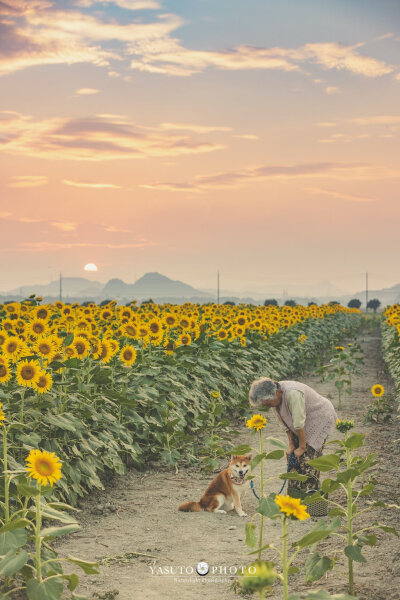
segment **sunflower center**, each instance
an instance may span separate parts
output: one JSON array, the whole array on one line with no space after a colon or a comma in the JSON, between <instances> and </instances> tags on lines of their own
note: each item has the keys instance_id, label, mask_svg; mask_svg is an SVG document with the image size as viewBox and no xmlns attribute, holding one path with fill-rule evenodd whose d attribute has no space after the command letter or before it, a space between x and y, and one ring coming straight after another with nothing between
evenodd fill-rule
<instances>
[{"instance_id":1,"label":"sunflower center","mask_svg":"<svg viewBox=\"0 0 400 600\"><path fill-rule=\"evenodd\" d=\"M0 377L3 377L6 373L7 372L5 366L2 364L0 364Z\"/></svg>"},{"instance_id":2,"label":"sunflower center","mask_svg":"<svg viewBox=\"0 0 400 600\"><path fill-rule=\"evenodd\" d=\"M42 324L38 323L37 323L33 325L33 329L35 332L36 333L42 333L44 332L44 328Z\"/></svg>"},{"instance_id":3,"label":"sunflower center","mask_svg":"<svg viewBox=\"0 0 400 600\"><path fill-rule=\"evenodd\" d=\"M38 382L37 381L37 386L40 388L45 388L47 384L47 378L44 376L40 376Z\"/></svg>"},{"instance_id":4,"label":"sunflower center","mask_svg":"<svg viewBox=\"0 0 400 600\"><path fill-rule=\"evenodd\" d=\"M15 352L17 348L17 344L14 342L10 342L8 346L8 352L11 353Z\"/></svg>"},{"instance_id":5,"label":"sunflower center","mask_svg":"<svg viewBox=\"0 0 400 600\"><path fill-rule=\"evenodd\" d=\"M27 365L29 366L24 366L21 371L21 377L25 380L32 380L35 375L35 369L31 366Z\"/></svg>"},{"instance_id":6,"label":"sunflower center","mask_svg":"<svg viewBox=\"0 0 400 600\"><path fill-rule=\"evenodd\" d=\"M47 344L41 344L39 347L39 352L44 355L46 355L50 353L51 351L51 349L49 345Z\"/></svg>"},{"instance_id":7,"label":"sunflower center","mask_svg":"<svg viewBox=\"0 0 400 600\"><path fill-rule=\"evenodd\" d=\"M83 354L85 351L85 345L81 342L77 342L75 346L76 349L78 354Z\"/></svg>"},{"instance_id":8,"label":"sunflower center","mask_svg":"<svg viewBox=\"0 0 400 600\"><path fill-rule=\"evenodd\" d=\"M38 461L36 467L38 472L42 475L48 475L52 473L52 466L48 461L41 459L43 460Z\"/></svg>"},{"instance_id":9,"label":"sunflower center","mask_svg":"<svg viewBox=\"0 0 400 600\"><path fill-rule=\"evenodd\" d=\"M124 357L126 360L130 360L131 359L133 355L131 351L132 350L125 350L124 353Z\"/></svg>"}]
</instances>

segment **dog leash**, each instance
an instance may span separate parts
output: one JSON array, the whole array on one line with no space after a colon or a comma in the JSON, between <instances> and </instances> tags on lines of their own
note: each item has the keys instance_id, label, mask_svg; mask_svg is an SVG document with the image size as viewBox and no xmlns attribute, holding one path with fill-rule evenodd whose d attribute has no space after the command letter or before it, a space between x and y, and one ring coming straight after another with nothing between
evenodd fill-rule
<instances>
[{"instance_id":1,"label":"dog leash","mask_svg":"<svg viewBox=\"0 0 400 600\"><path fill-rule=\"evenodd\" d=\"M289 456L287 468L287 473L289 473L291 469L296 468L297 464L298 466L298 461L296 455L295 457L294 451L292 451ZM257 499L261 499L260 498L257 494L254 488L254 483L252 479L250 482L250 486L253 492L253 493ZM278 494L281 494L286 484L287 480L285 480Z\"/></svg>"}]
</instances>

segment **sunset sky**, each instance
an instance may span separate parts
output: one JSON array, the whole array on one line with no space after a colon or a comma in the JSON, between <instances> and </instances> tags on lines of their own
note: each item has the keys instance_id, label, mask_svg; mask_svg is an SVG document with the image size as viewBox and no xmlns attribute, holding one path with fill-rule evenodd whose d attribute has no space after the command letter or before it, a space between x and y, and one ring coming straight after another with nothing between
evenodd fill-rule
<instances>
[{"instance_id":1,"label":"sunset sky","mask_svg":"<svg viewBox=\"0 0 400 600\"><path fill-rule=\"evenodd\" d=\"M83 276L103 282L115 276L129 282L152 270L201 288L212 288L219 268L222 287L232 290L261 292L270 288L295 290L296 286L329 281L346 293L362 289L367 268L372 289L399 283L400 163L400 2L396 0L295 0L0 0L0 197L1 291L57 278L61 270L64 276ZM98 273L84 273L85 263L96 263Z\"/></svg>"}]
</instances>

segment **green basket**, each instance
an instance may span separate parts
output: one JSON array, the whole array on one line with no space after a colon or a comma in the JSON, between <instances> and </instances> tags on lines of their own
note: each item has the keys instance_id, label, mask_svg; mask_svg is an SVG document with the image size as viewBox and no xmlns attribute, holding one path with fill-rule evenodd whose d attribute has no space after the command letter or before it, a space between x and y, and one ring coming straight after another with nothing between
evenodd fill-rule
<instances>
[{"instance_id":1,"label":"green basket","mask_svg":"<svg viewBox=\"0 0 400 600\"><path fill-rule=\"evenodd\" d=\"M307 511L311 517L320 517L327 516L329 511L329 507L326 499L328 494L324 494L324 498L311 503L312 504L307 504L307 497L312 495L318 491L320 491L315 489L306 491L301 489L290 486L288 486L288 495L294 498L299 498L304 501L307 506Z\"/></svg>"}]
</instances>

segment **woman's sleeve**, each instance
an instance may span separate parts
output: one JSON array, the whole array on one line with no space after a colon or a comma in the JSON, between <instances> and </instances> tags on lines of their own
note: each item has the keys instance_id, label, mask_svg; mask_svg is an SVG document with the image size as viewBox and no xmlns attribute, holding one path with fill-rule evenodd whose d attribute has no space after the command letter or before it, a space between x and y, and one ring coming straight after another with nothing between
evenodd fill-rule
<instances>
[{"instance_id":1,"label":"woman's sleeve","mask_svg":"<svg viewBox=\"0 0 400 600\"><path fill-rule=\"evenodd\" d=\"M287 395L287 400L290 412L292 416L293 423L294 429L303 429L305 426L306 416L305 397L302 391L296 390L290 390Z\"/></svg>"}]
</instances>

